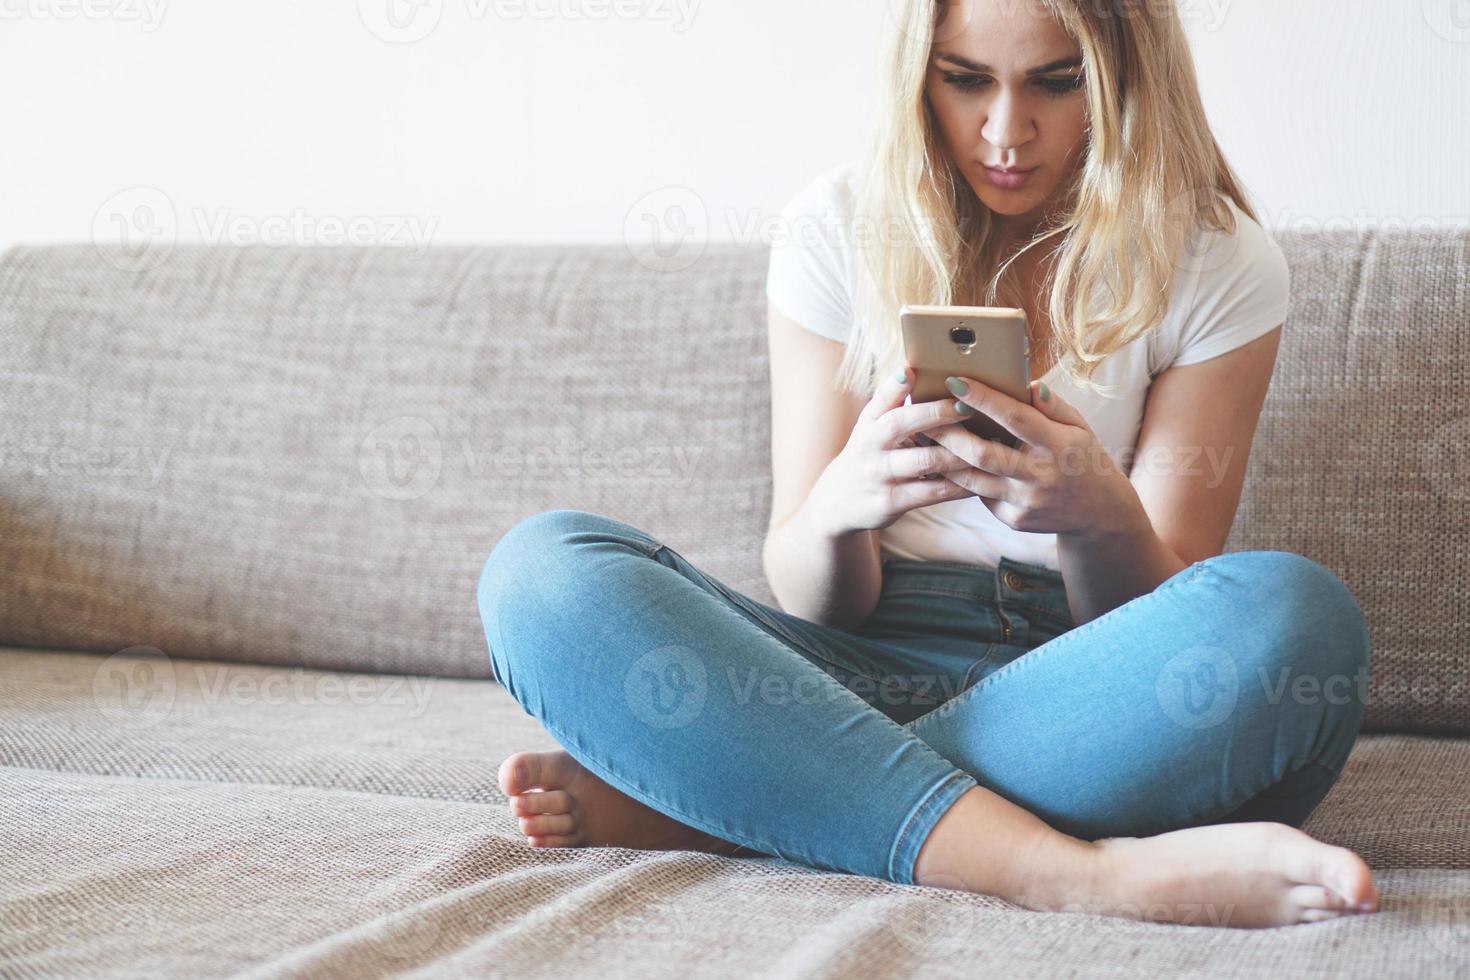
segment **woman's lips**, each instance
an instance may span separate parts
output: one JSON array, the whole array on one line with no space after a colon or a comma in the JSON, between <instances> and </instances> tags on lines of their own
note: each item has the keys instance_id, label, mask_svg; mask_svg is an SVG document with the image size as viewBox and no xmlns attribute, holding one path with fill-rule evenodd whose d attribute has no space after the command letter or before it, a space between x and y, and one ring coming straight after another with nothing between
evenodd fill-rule
<instances>
[{"instance_id":1,"label":"woman's lips","mask_svg":"<svg viewBox=\"0 0 1470 980\"><path fill-rule=\"evenodd\" d=\"M1006 171L984 165L984 171L987 178L994 186L1010 190L1017 189L1025 185L1038 168L1019 170Z\"/></svg>"}]
</instances>

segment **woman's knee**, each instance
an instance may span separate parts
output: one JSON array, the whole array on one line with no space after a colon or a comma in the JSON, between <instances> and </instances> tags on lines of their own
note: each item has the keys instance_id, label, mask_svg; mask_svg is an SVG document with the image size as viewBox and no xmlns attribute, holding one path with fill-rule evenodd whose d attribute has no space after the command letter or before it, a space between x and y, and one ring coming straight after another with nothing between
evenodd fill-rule
<instances>
[{"instance_id":1,"label":"woman's knee","mask_svg":"<svg viewBox=\"0 0 1470 980\"><path fill-rule=\"evenodd\" d=\"M539 583L572 565L570 546L591 541L613 540L641 533L622 521L589 511L562 508L543 511L524 517L505 531L493 547L483 567L476 591L482 607L513 585L534 577Z\"/></svg>"},{"instance_id":2,"label":"woman's knee","mask_svg":"<svg viewBox=\"0 0 1470 980\"><path fill-rule=\"evenodd\" d=\"M1237 602L1248 629L1259 629L1262 642L1249 644L1259 662L1252 665L1260 683L1278 696L1319 699L1361 713L1371 655L1369 631L1361 610L1346 584L1326 566L1301 554L1277 549L1226 553L1207 560L1207 566L1228 586L1227 595Z\"/></svg>"},{"instance_id":3,"label":"woman's knee","mask_svg":"<svg viewBox=\"0 0 1470 980\"><path fill-rule=\"evenodd\" d=\"M517 620L538 615L535 608L548 586L554 586L563 562L564 546L576 532L597 526L599 515L568 509L555 509L535 513L520 520L505 531L492 548L483 565L477 584L477 603L490 645L490 659L498 680L505 676L504 652L496 641L514 631L511 627Z\"/></svg>"},{"instance_id":4,"label":"woman's knee","mask_svg":"<svg viewBox=\"0 0 1470 980\"><path fill-rule=\"evenodd\" d=\"M552 509L529 515L511 526L496 542L484 564L477 583L477 605L491 645L490 657L497 676L503 675L505 651L495 649L495 638L505 638L521 630L530 630L551 615L561 615L578 604L578 590L602 588L593 579L596 573L595 550L607 545L615 553L650 554L660 546L636 527L611 517L578 509Z\"/></svg>"}]
</instances>

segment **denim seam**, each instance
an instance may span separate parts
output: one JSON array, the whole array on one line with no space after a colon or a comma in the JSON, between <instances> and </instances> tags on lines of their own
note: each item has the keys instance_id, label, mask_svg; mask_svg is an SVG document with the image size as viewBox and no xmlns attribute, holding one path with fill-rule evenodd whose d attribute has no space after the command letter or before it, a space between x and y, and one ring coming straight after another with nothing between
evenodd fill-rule
<instances>
[{"instance_id":1,"label":"denim seam","mask_svg":"<svg viewBox=\"0 0 1470 980\"><path fill-rule=\"evenodd\" d=\"M803 646L800 640L753 605L747 605L747 597L725 586L714 578L701 570L681 554L663 544L649 556L657 560L658 554L667 551L692 568L714 587L723 597L732 603L735 607L753 617L760 623L768 628L786 642L797 647Z\"/></svg>"},{"instance_id":2,"label":"denim seam","mask_svg":"<svg viewBox=\"0 0 1470 980\"><path fill-rule=\"evenodd\" d=\"M986 565L940 560L922 560L890 558L881 563L885 570L888 565L899 564L916 571L929 567L956 569L990 579L999 569L1000 565ZM1045 583L1050 587L1061 587L1064 583L1064 577L1061 572L1044 566L1021 562L1013 559L1009 563L1017 567L1018 573Z\"/></svg>"},{"instance_id":3,"label":"denim seam","mask_svg":"<svg viewBox=\"0 0 1470 980\"><path fill-rule=\"evenodd\" d=\"M837 655L828 647L815 641L805 641L790 632L752 604L747 604L748 598L734 590L725 588L711 576L700 571L701 575L735 606L755 619L794 649L803 650L832 667L851 673L879 686L905 694L934 700L936 705L944 703L930 694L921 692L891 677L876 676L856 665ZM697 569L681 555L679 556L684 562Z\"/></svg>"},{"instance_id":4,"label":"denim seam","mask_svg":"<svg viewBox=\"0 0 1470 980\"><path fill-rule=\"evenodd\" d=\"M961 680L960 693L972 686L976 681L975 676L982 667L990 662L997 644L990 643L980 658L975 661L965 672Z\"/></svg>"},{"instance_id":5,"label":"denim seam","mask_svg":"<svg viewBox=\"0 0 1470 980\"><path fill-rule=\"evenodd\" d=\"M973 591L965 591L928 587L900 587L880 591L880 598L903 595L934 595L958 597L979 601L985 597Z\"/></svg>"},{"instance_id":6,"label":"denim seam","mask_svg":"<svg viewBox=\"0 0 1470 980\"><path fill-rule=\"evenodd\" d=\"M1022 601L1010 599L1002 599L1001 602L1007 607L1020 609L1054 621L1069 628L1075 628L1076 624L1067 616L1063 616L1054 610Z\"/></svg>"},{"instance_id":7,"label":"denim seam","mask_svg":"<svg viewBox=\"0 0 1470 980\"><path fill-rule=\"evenodd\" d=\"M983 679L975 685L948 701L937 710L954 710L962 700L972 696L986 685L1011 672L1035 663L1038 658L1055 649L1053 645L1060 640L1071 638L1074 642L1091 631L1119 606L1105 614L1071 629L1050 641L1029 651ZM1175 589L1195 579L1203 568L1201 564L1194 574L1165 588L1158 588L1137 598L1147 599Z\"/></svg>"},{"instance_id":8,"label":"denim seam","mask_svg":"<svg viewBox=\"0 0 1470 980\"><path fill-rule=\"evenodd\" d=\"M880 686L918 697L934 699L934 694L920 691L891 676L883 677L874 676L830 652L827 648L808 645L807 649L811 650L813 656L834 667L853 674ZM936 705L944 703L936 699Z\"/></svg>"},{"instance_id":9,"label":"denim seam","mask_svg":"<svg viewBox=\"0 0 1470 980\"><path fill-rule=\"evenodd\" d=\"M994 569L990 566L942 560L918 560L893 558L884 564L902 563L908 567L918 569L929 566L957 569L969 572L989 576Z\"/></svg>"},{"instance_id":10,"label":"denim seam","mask_svg":"<svg viewBox=\"0 0 1470 980\"><path fill-rule=\"evenodd\" d=\"M916 803L905 820L890 851L888 862L888 876L892 881L904 883L913 883L911 874L906 875L909 881L904 881L898 875L897 860L918 820L928 812L931 802L939 792L957 780L968 780L978 786L977 782L972 775L957 768L938 782Z\"/></svg>"}]
</instances>

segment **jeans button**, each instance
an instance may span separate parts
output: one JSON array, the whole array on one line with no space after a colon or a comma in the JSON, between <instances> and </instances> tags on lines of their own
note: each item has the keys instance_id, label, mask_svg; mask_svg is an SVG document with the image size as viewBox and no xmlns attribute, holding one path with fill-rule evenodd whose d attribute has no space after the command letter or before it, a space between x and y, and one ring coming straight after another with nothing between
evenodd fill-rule
<instances>
[{"instance_id":1,"label":"jeans button","mask_svg":"<svg viewBox=\"0 0 1470 980\"><path fill-rule=\"evenodd\" d=\"M1003 579L1006 586L1014 590L1021 590L1024 586L1024 582L1020 575L1013 570L1009 570L1004 573Z\"/></svg>"}]
</instances>

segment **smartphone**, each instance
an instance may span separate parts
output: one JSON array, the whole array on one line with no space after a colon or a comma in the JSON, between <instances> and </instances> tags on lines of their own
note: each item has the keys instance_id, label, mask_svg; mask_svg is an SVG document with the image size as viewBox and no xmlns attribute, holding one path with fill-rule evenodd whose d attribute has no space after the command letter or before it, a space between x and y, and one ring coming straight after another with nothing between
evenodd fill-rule
<instances>
[{"instance_id":1,"label":"smartphone","mask_svg":"<svg viewBox=\"0 0 1470 980\"><path fill-rule=\"evenodd\" d=\"M904 305L899 311L905 357L916 373L910 399L914 403L955 398L944 383L947 376L973 378L1029 405L1029 344L1025 312L1018 308ZM1020 439L979 410L961 423L970 432L1013 448L1020 448Z\"/></svg>"}]
</instances>

